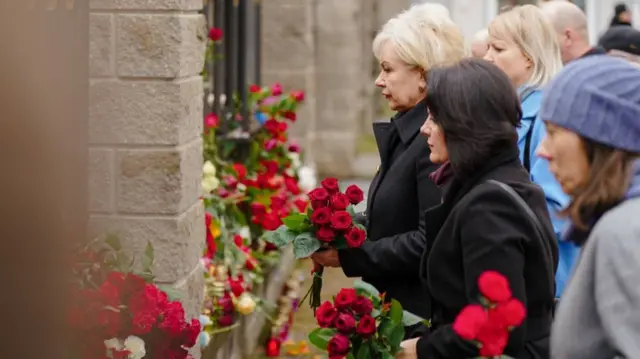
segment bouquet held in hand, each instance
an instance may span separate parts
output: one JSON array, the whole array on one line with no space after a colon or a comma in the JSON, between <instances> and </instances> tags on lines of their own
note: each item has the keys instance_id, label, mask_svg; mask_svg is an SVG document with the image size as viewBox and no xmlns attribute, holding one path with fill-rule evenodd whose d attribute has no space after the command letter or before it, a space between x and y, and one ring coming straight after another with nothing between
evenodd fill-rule
<instances>
[{"instance_id":1,"label":"bouquet held in hand","mask_svg":"<svg viewBox=\"0 0 640 359\"><path fill-rule=\"evenodd\" d=\"M265 240L279 247L283 247L292 244L295 257L299 259L308 257L317 251L332 247L337 249L361 247L366 238L366 231L364 226L355 222L355 213L354 206L362 202L364 197L363 191L356 185L349 185L344 192L340 192L339 181L334 178L326 178L321 182L321 186L310 191L308 195L311 205L305 213L296 213L283 218L283 224L277 230L265 233ZM320 293L322 285L322 269L315 272L312 286L310 290L310 303L312 308L320 307Z\"/></svg>"}]
</instances>

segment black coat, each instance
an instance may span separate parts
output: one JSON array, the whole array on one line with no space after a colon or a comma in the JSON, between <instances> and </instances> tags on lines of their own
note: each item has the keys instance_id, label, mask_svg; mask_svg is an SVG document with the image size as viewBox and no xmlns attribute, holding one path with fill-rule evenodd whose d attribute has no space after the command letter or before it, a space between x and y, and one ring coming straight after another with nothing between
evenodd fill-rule
<instances>
[{"instance_id":1,"label":"black coat","mask_svg":"<svg viewBox=\"0 0 640 359\"><path fill-rule=\"evenodd\" d=\"M368 240L361 248L340 250L339 255L341 265L345 274L350 277L361 277L382 292L386 292L388 298L395 298L402 304L403 308L419 315L426 315L423 304L425 296L420 288L418 275L420 260L425 247L423 234L419 230L422 212L438 204L442 201L440 191L429 178L430 173L438 168L429 159L430 152L425 138L419 135L420 127L427 119L427 108L423 101L407 112L398 114L390 123L374 123L374 131L381 158L381 167L370 185L366 215L366 222Z\"/></svg>"},{"instance_id":2,"label":"black coat","mask_svg":"<svg viewBox=\"0 0 640 359\"><path fill-rule=\"evenodd\" d=\"M556 239L549 215L543 191L533 183L518 159L518 152L515 147L492 158L470 178L460 180L454 177L447 190L442 205L432 209L426 214L425 235L427 246L422 259L420 275L430 295L430 301L424 305L431 308L432 329L419 340L417 347L419 359L454 359L478 357L478 348L461 339L453 332L451 324L462 308L470 303L478 303L480 295L477 288L477 279L482 272L492 270L502 273L509 281L514 297L522 301L527 307L527 320L511 333L505 354L517 359L532 358L549 358L549 338L554 300L555 287L554 276L558 261L558 251ZM535 223L522 206L497 184L486 182L490 179L504 183L513 188L535 213L543 227L542 233L536 229Z\"/></svg>"}]
</instances>

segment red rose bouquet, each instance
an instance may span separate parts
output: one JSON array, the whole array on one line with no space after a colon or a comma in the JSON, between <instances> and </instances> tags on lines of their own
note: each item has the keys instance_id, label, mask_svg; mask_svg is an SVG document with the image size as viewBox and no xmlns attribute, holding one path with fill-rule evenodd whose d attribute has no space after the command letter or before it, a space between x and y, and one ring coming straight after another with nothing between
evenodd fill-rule
<instances>
[{"instance_id":1,"label":"red rose bouquet","mask_svg":"<svg viewBox=\"0 0 640 359\"><path fill-rule=\"evenodd\" d=\"M481 293L480 304L471 304L465 307L458 315L453 324L453 329L461 338L477 343L482 358L508 358L502 354L507 344L510 331L522 324L526 315L526 310L523 303L513 297L507 279L499 273L494 271L486 271L478 278L478 286Z\"/></svg>"},{"instance_id":2,"label":"red rose bouquet","mask_svg":"<svg viewBox=\"0 0 640 359\"><path fill-rule=\"evenodd\" d=\"M283 225L273 231L265 233L265 240L279 247L293 245L294 254L297 259L306 258L318 250L331 247L339 249L360 247L366 239L365 227L355 221L356 216L354 206L362 202L364 198L364 193L357 185L351 185L346 188L345 192L341 192L338 180L334 178L326 178L321 183L321 187L314 189L308 193L311 206L305 213L298 213L292 214L282 219ZM313 284L310 290L310 304L312 308L320 307L320 293L322 285L322 269L314 274Z\"/></svg>"},{"instance_id":3,"label":"red rose bouquet","mask_svg":"<svg viewBox=\"0 0 640 359\"><path fill-rule=\"evenodd\" d=\"M315 314L319 328L312 331L309 335L309 341L318 348L327 352L330 359L353 358L393 358L401 349L400 345L404 336L404 327L418 323L422 320L411 313L403 312L401 305L396 301L385 302L383 294L379 294L377 290L368 284L361 281L356 281L355 288L344 288L330 301L324 302L317 310Z\"/></svg>"}]
</instances>

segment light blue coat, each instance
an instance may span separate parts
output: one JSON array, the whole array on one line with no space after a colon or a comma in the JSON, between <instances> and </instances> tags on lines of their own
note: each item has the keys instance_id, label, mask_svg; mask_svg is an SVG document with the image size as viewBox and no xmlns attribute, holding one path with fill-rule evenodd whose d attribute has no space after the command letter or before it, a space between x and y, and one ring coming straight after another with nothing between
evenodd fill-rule
<instances>
[{"instance_id":1,"label":"light blue coat","mask_svg":"<svg viewBox=\"0 0 640 359\"><path fill-rule=\"evenodd\" d=\"M536 156L535 151L545 135L545 125L538 115L542 98L542 93L539 89L525 95L521 105L523 113L521 125L518 129L518 145L520 152L520 160L524 161L524 156L529 155L530 163L530 173L532 181L541 187L545 194L548 207L559 244L559 262L556 274L556 296L560 297L574 265L579 255L579 248L572 243L562 239L564 231L568 225L568 220L560 217L556 214L569 204L569 198L562 190L559 184L549 170L549 162ZM531 137L530 154L525 154L525 145L527 133L531 127L533 121L533 132Z\"/></svg>"}]
</instances>

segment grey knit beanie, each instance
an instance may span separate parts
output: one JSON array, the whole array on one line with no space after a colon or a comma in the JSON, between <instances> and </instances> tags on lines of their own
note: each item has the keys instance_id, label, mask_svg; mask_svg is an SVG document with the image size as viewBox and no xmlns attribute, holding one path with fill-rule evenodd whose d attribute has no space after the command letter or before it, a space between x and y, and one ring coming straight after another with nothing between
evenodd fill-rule
<instances>
[{"instance_id":1,"label":"grey knit beanie","mask_svg":"<svg viewBox=\"0 0 640 359\"><path fill-rule=\"evenodd\" d=\"M565 67L550 83L545 89L539 114L542 119L572 131L584 137L602 144L640 154L640 69L623 60L605 55L597 55L574 61Z\"/></svg>"}]
</instances>

